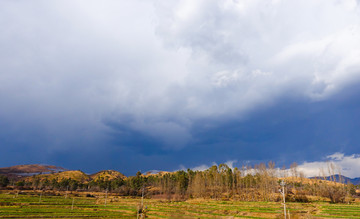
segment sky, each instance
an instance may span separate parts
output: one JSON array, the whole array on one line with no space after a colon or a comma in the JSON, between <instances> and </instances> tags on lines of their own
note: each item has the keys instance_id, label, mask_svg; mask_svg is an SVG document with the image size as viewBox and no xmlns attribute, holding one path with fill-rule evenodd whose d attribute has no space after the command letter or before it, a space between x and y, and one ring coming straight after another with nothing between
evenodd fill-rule
<instances>
[{"instance_id":1,"label":"sky","mask_svg":"<svg viewBox=\"0 0 360 219\"><path fill-rule=\"evenodd\" d=\"M239 167L273 160L279 168L295 162L309 175L316 175L319 169L329 161L337 164L345 176L360 177L360 134L360 0L286 0L261 1L257 0L180 0L134 0L130 1L58 0L51 1L1 0L0 8L0 167L34 163L51 164L91 173L105 169L115 169L127 175L135 175L136 171L160 170L199 169L215 164L225 163Z\"/></svg>"}]
</instances>

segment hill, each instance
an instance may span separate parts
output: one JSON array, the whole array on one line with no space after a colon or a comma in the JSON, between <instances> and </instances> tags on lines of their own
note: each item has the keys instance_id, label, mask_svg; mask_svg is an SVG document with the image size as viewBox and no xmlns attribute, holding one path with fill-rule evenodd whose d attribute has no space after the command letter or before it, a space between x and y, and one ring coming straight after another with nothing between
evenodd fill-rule
<instances>
[{"instance_id":1,"label":"hill","mask_svg":"<svg viewBox=\"0 0 360 219\"><path fill-rule=\"evenodd\" d=\"M102 170L104 171L100 171L94 174L90 175L90 178L95 181L96 181L105 180L103 181L111 180L119 178L125 179L127 177L121 173L117 171L111 170Z\"/></svg>"},{"instance_id":2,"label":"hill","mask_svg":"<svg viewBox=\"0 0 360 219\"><path fill-rule=\"evenodd\" d=\"M58 183L64 179L70 179L75 180L82 183L87 183L93 180L94 181L109 180L109 181L120 178L122 179L126 179L126 176L119 172L114 170L103 170L98 172L94 174L88 175L83 172L79 170L68 170L64 168L51 165L29 164L31 165L19 165L7 167L0 168L0 174L7 176L11 180L18 181L23 180L27 182L32 182L35 180L44 181L46 180L51 181L55 179Z\"/></svg>"},{"instance_id":3,"label":"hill","mask_svg":"<svg viewBox=\"0 0 360 219\"><path fill-rule=\"evenodd\" d=\"M31 182L31 181L39 179L41 181L48 180L50 181L54 179L58 182L59 182L64 179L72 179L83 183L88 182L90 181L90 177L83 172L78 170L76 171L66 171L57 173L47 174L36 175L29 177L26 178L25 181Z\"/></svg>"},{"instance_id":4,"label":"hill","mask_svg":"<svg viewBox=\"0 0 360 219\"><path fill-rule=\"evenodd\" d=\"M20 179L24 177L35 175L44 174L49 174L59 172L66 171L66 169L61 167L59 167L52 165L31 164L29 165L19 165L8 167L6 167L0 168L0 174L4 175L10 178L11 179Z\"/></svg>"},{"instance_id":5,"label":"hill","mask_svg":"<svg viewBox=\"0 0 360 219\"><path fill-rule=\"evenodd\" d=\"M164 171L152 170L147 172L146 171L145 175L142 175L146 177L153 176L162 176L166 174L175 174L175 172Z\"/></svg>"}]
</instances>

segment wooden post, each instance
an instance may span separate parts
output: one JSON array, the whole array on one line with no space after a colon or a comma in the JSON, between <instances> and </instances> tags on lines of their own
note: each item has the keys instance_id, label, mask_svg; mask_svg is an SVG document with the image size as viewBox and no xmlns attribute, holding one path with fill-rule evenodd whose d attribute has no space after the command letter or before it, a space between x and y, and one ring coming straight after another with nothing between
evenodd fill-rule
<instances>
[{"instance_id":1,"label":"wooden post","mask_svg":"<svg viewBox=\"0 0 360 219\"><path fill-rule=\"evenodd\" d=\"M139 218L139 206L137 206L137 219Z\"/></svg>"},{"instance_id":2,"label":"wooden post","mask_svg":"<svg viewBox=\"0 0 360 219\"><path fill-rule=\"evenodd\" d=\"M106 189L105 200L105 208L107 204L107 197L108 189Z\"/></svg>"},{"instance_id":3,"label":"wooden post","mask_svg":"<svg viewBox=\"0 0 360 219\"><path fill-rule=\"evenodd\" d=\"M291 219L290 215L290 211L288 209L288 215L289 219Z\"/></svg>"},{"instance_id":4,"label":"wooden post","mask_svg":"<svg viewBox=\"0 0 360 219\"><path fill-rule=\"evenodd\" d=\"M69 188L69 186L67 186L66 194L65 195L65 199L67 199L68 192Z\"/></svg>"},{"instance_id":5,"label":"wooden post","mask_svg":"<svg viewBox=\"0 0 360 219\"><path fill-rule=\"evenodd\" d=\"M142 188L142 192L141 207L141 218L145 218L144 215L144 187Z\"/></svg>"},{"instance_id":6,"label":"wooden post","mask_svg":"<svg viewBox=\"0 0 360 219\"><path fill-rule=\"evenodd\" d=\"M74 199L73 197L72 203L71 210L73 210L74 203Z\"/></svg>"}]
</instances>

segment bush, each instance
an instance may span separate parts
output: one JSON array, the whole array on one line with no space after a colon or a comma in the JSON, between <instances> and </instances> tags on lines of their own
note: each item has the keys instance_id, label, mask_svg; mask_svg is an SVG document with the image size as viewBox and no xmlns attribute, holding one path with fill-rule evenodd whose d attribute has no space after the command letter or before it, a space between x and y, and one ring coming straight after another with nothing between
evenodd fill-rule
<instances>
[{"instance_id":1,"label":"bush","mask_svg":"<svg viewBox=\"0 0 360 219\"><path fill-rule=\"evenodd\" d=\"M5 187L9 184L9 180L6 176L2 175L0 175L0 187Z\"/></svg>"},{"instance_id":2,"label":"bush","mask_svg":"<svg viewBox=\"0 0 360 219\"><path fill-rule=\"evenodd\" d=\"M24 187L25 186L25 182L23 181L18 181L15 185L19 187Z\"/></svg>"},{"instance_id":3,"label":"bush","mask_svg":"<svg viewBox=\"0 0 360 219\"><path fill-rule=\"evenodd\" d=\"M288 194L285 196L286 202L302 202L306 203L310 201L309 200L306 195L302 192L295 192L295 195L294 193L290 194ZM282 201L282 200L283 199L279 200Z\"/></svg>"},{"instance_id":4,"label":"bush","mask_svg":"<svg viewBox=\"0 0 360 219\"><path fill-rule=\"evenodd\" d=\"M306 195L302 194L297 194L299 195L295 195L294 199L295 197L295 202L302 202L306 203L310 201L309 200Z\"/></svg>"},{"instance_id":5,"label":"bush","mask_svg":"<svg viewBox=\"0 0 360 219\"><path fill-rule=\"evenodd\" d=\"M346 199L347 192L345 187L340 185L331 185L323 183L325 184L322 189L322 196L329 198L331 203L341 203L345 202L345 197Z\"/></svg>"}]
</instances>

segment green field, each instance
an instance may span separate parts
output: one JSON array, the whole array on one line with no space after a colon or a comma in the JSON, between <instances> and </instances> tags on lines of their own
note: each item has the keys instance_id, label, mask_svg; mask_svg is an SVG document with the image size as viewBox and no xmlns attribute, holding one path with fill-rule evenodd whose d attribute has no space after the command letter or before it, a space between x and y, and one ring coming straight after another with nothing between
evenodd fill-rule
<instances>
[{"instance_id":1,"label":"green field","mask_svg":"<svg viewBox=\"0 0 360 219\"><path fill-rule=\"evenodd\" d=\"M41 194L37 192L30 192L18 195L13 192L0 193L0 218L82 218L87 217L122 218L136 218L137 214L137 208L141 201L139 198L132 198L120 197L112 195L108 197L106 207L104 194L96 194L95 197L85 197L86 193L82 194L70 194L65 198L64 194L58 195ZM282 204L277 202L253 202L225 201L205 200L171 201L148 199L144 199L144 204L147 208L146 216L149 218L223 218L231 217L238 218L283 218L282 212L283 212ZM287 205L291 218L360 218L360 203L346 204L330 204L326 202L312 202L310 203L288 203Z\"/></svg>"}]
</instances>

